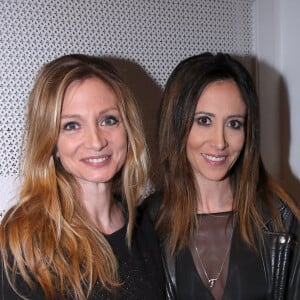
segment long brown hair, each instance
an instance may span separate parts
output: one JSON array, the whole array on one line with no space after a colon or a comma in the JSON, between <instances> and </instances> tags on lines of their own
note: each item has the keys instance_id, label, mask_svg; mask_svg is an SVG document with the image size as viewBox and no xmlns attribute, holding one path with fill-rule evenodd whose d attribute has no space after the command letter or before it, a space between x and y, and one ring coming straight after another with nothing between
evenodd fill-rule
<instances>
[{"instance_id":1,"label":"long brown hair","mask_svg":"<svg viewBox=\"0 0 300 300\"><path fill-rule=\"evenodd\" d=\"M55 156L60 123L60 115L65 92L67 88L72 82L92 77L98 78L110 86L117 96L119 109L128 139L127 158L118 178L113 185L121 181L121 192L127 203L128 212L127 240L130 245L135 219L136 207L141 199L146 183L149 163L148 154L139 113L135 101L130 92L112 65L105 60L97 57L76 54L59 57L45 65L39 73L29 97L27 121L26 126L24 161L21 168L23 180L18 203L8 211L2 221L0 229L0 242L2 257L7 275L13 288L16 289L15 282L16 274L20 273L29 286L34 289L33 277L43 289L46 299L56 299L67 296L77 300L86 299L96 281L100 280L104 288L113 291L119 286L117 261L110 246L104 237L89 221L78 197L78 186L73 178L62 167Z\"/></svg>"},{"instance_id":2,"label":"long brown hair","mask_svg":"<svg viewBox=\"0 0 300 300\"><path fill-rule=\"evenodd\" d=\"M187 139L192 126L194 113L200 96L207 85L213 82L226 79L233 80L237 85L247 108L245 130L245 144L239 158L231 170L230 176L234 197L234 206L236 210L242 238L251 246L255 245L254 239L256 231L261 238L263 221L260 211L262 203L268 208L271 215L275 220L276 229L283 226L271 197L275 194L288 204L299 218L300 214L295 204L279 185L266 173L260 154L260 139L259 106L254 85L250 75L243 65L227 54L220 53L216 55L205 53L183 60L172 72L167 82L163 96L160 119L159 136L160 154L163 167L163 201L157 223L158 232L163 237L168 237L168 251L173 254L188 244L188 240L196 225L197 199L197 190L194 175L187 157L186 150Z\"/></svg>"}]
</instances>

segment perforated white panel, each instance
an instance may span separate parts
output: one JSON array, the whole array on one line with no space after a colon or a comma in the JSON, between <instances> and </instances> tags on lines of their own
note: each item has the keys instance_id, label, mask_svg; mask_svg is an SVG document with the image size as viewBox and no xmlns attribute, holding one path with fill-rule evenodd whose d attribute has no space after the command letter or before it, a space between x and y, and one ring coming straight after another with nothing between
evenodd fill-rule
<instances>
[{"instance_id":1,"label":"perforated white panel","mask_svg":"<svg viewBox=\"0 0 300 300\"><path fill-rule=\"evenodd\" d=\"M205 51L224 51L242 55L253 54L253 0L124 0L0 0L0 144L0 219L3 211L12 203L7 201L15 190L16 184L14 180L18 173L18 161L27 95L32 85L37 69L46 62L60 55L78 52L95 55L112 56L130 61L140 66L159 88L163 87L169 73L179 61L188 56Z\"/></svg>"}]
</instances>

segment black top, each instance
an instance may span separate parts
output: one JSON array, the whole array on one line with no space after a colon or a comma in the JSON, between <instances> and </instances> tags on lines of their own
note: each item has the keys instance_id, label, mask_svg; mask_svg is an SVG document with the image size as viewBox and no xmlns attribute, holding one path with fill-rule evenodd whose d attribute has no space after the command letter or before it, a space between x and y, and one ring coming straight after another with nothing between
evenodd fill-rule
<instances>
[{"instance_id":1,"label":"black top","mask_svg":"<svg viewBox=\"0 0 300 300\"><path fill-rule=\"evenodd\" d=\"M190 238L188 246L192 255L195 266L202 281L214 297L216 299L220 300L223 296L228 274L229 254L231 248L231 244L236 217L234 211L223 212L206 214L197 214L197 225L193 233Z\"/></svg>"},{"instance_id":2,"label":"black top","mask_svg":"<svg viewBox=\"0 0 300 300\"><path fill-rule=\"evenodd\" d=\"M237 299L242 300L263 300L267 299L267 291L268 287L263 263L260 256L253 250L248 247L240 238L236 227L234 233L230 253L228 271L224 292L222 299L227 300ZM209 288L208 289L202 281L196 268L189 248L188 247L179 253L176 260L176 277L178 297L179 300L213 300L214 298Z\"/></svg>"},{"instance_id":3,"label":"black top","mask_svg":"<svg viewBox=\"0 0 300 300\"><path fill-rule=\"evenodd\" d=\"M144 300L156 300L165 299L165 285L158 242L151 222L148 216L140 213L133 235L131 251L128 249L125 238L126 232L126 225L119 230L110 235L105 236L112 247L119 263L119 274L120 278L123 283L116 296L110 294L101 288L101 284L97 282L89 299L92 300ZM2 269L0 267L0 300L20 300L21 298L13 291L9 285ZM45 299L42 290L38 289L29 300L40 300ZM18 286L25 294L28 290L22 278L17 278Z\"/></svg>"},{"instance_id":4,"label":"black top","mask_svg":"<svg viewBox=\"0 0 300 300\"><path fill-rule=\"evenodd\" d=\"M256 237L255 244L257 251L250 249L246 243L242 240L240 235L237 220L234 230L230 252L228 270L228 275L226 280L224 292L222 300L300 300L300 224L290 208L278 197L274 196L274 202L279 214L285 228L279 232L276 228L274 219L270 216L268 208L264 201L258 200L257 203L261 206L260 210L263 221L263 238ZM196 268L189 247L184 248L177 256L169 256L167 250L167 239L162 240L163 263L167 279L167 299L172 300L212 300L212 294L202 281ZM159 208L161 198L161 194L157 193L152 195L148 202L158 204L153 208L149 203L149 210L154 218Z\"/></svg>"}]
</instances>

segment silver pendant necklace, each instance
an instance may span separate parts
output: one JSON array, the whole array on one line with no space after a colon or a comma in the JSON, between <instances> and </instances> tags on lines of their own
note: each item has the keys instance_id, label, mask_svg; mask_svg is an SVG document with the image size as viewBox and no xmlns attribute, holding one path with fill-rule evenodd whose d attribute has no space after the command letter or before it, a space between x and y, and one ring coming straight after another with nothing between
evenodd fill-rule
<instances>
[{"instance_id":1,"label":"silver pendant necklace","mask_svg":"<svg viewBox=\"0 0 300 300\"><path fill-rule=\"evenodd\" d=\"M219 278L223 270L225 263L226 260L229 253L231 243L230 242L226 252L224 259L221 265L220 269L215 278L209 278L208 274L205 267L200 255L198 251L198 249L195 243L194 242L194 247L196 251L197 255L198 258L205 276L207 280L208 284L210 288L213 288L216 282Z\"/></svg>"},{"instance_id":2,"label":"silver pendant necklace","mask_svg":"<svg viewBox=\"0 0 300 300\"><path fill-rule=\"evenodd\" d=\"M213 288L214 287L217 280L219 280L220 276L222 272L231 247L231 242L234 230L232 228L232 231L227 249L222 263L218 272L215 278L213 277L211 278L209 277L203 261L201 257L196 244L194 240L193 243L193 245L194 247L198 258L202 269L206 279L208 283L209 288ZM234 217L233 219L233 225L234 223ZM234 225L233 226L234 228Z\"/></svg>"}]
</instances>

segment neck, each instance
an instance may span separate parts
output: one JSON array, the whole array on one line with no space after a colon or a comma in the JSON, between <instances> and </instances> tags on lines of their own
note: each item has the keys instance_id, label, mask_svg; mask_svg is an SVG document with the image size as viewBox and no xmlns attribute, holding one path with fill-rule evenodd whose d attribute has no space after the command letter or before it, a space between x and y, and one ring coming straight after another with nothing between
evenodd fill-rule
<instances>
[{"instance_id":1,"label":"neck","mask_svg":"<svg viewBox=\"0 0 300 300\"><path fill-rule=\"evenodd\" d=\"M104 183L98 184L92 183L81 186L81 199L90 220L101 232L106 234L110 234L121 228L124 225L125 221L121 205L115 199L112 194L111 188L111 184Z\"/></svg>"},{"instance_id":2,"label":"neck","mask_svg":"<svg viewBox=\"0 0 300 300\"><path fill-rule=\"evenodd\" d=\"M198 213L215 213L229 211L233 210L233 196L231 187L229 179L226 179L222 181L201 182L201 183L198 182L199 197L198 198Z\"/></svg>"}]
</instances>

